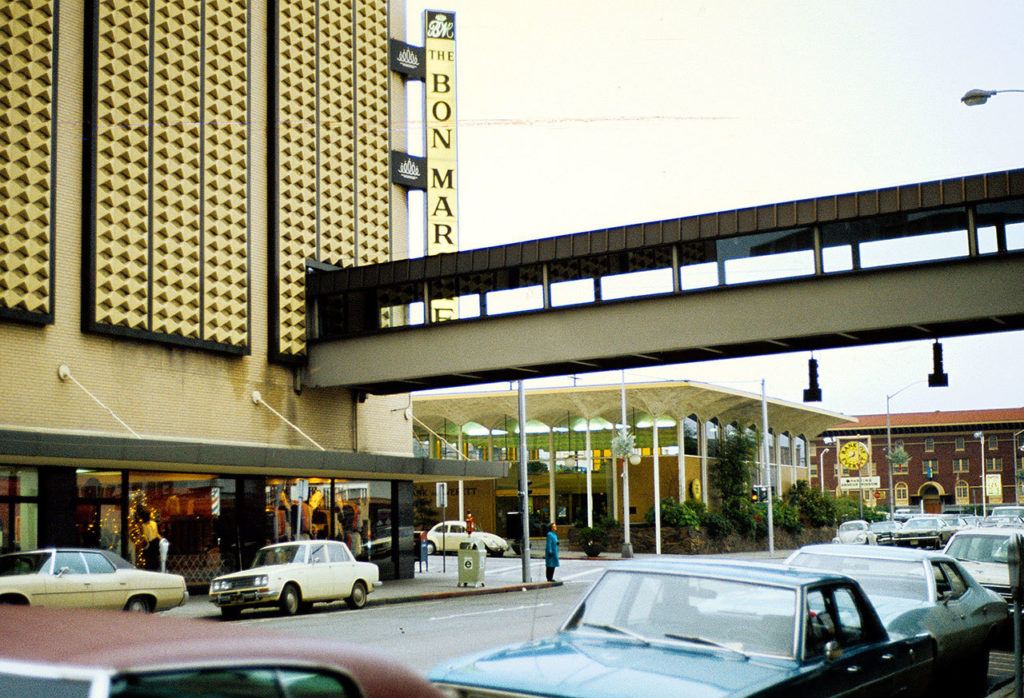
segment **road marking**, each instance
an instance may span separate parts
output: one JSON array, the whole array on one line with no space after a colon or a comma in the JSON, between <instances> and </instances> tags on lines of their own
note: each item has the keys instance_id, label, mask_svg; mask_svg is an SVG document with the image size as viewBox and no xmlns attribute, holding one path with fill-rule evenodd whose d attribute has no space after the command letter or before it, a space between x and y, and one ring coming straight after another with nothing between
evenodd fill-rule
<instances>
[{"instance_id":1,"label":"road marking","mask_svg":"<svg viewBox=\"0 0 1024 698\"><path fill-rule=\"evenodd\" d=\"M481 615L512 611L531 610L553 605L550 603L543 603L531 605L522 605L515 607L491 609L487 610L473 612L469 612L429 618L430 621L446 620L455 618Z\"/></svg>"}]
</instances>

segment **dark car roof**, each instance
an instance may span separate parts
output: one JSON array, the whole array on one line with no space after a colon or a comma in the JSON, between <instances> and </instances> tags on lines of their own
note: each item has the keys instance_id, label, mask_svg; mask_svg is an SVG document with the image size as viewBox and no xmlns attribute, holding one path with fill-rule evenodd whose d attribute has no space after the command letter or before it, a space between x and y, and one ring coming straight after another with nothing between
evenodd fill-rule
<instances>
[{"instance_id":1,"label":"dark car roof","mask_svg":"<svg viewBox=\"0 0 1024 698\"><path fill-rule=\"evenodd\" d=\"M367 696L441 696L424 679L388 658L360 647L240 627L236 624L82 609L69 610L16 606L5 606L0 614L0 659L100 669L115 672L139 672L191 666L256 666L270 664L340 669L353 678Z\"/></svg>"},{"instance_id":2,"label":"dark car roof","mask_svg":"<svg viewBox=\"0 0 1024 698\"><path fill-rule=\"evenodd\" d=\"M638 559L632 561L609 565L608 570L625 570L723 577L738 581L752 582L794 587L806 586L826 580L848 580L846 576L825 572L795 569L768 563L744 560L693 559L681 560L654 560Z\"/></svg>"}]
</instances>

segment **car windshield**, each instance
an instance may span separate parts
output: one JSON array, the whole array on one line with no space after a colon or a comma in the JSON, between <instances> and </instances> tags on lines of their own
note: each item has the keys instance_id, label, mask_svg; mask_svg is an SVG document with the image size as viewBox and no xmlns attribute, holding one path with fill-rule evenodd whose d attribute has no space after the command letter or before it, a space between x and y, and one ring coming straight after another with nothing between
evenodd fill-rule
<instances>
[{"instance_id":1,"label":"car windshield","mask_svg":"<svg viewBox=\"0 0 1024 698\"><path fill-rule=\"evenodd\" d=\"M867 524L862 521L850 521L842 523L839 527L839 531L841 532L862 531L867 529Z\"/></svg>"},{"instance_id":2,"label":"car windshield","mask_svg":"<svg viewBox=\"0 0 1024 698\"><path fill-rule=\"evenodd\" d=\"M789 563L794 566L810 569L844 574L855 579L869 596L883 596L922 600L927 600L929 587L924 567L919 561L847 556L800 551L793 556Z\"/></svg>"},{"instance_id":3,"label":"car windshield","mask_svg":"<svg viewBox=\"0 0 1024 698\"><path fill-rule=\"evenodd\" d=\"M959 560L989 563L1008 564L1008 554L1009 538L1000 536L964 535L956 535L949 545L946 554Z\"/></svg>"},{"instance_id":4,"label":"car windshield","mask_svg":"<svg viewBox=\"0 0 1024 698\"><path fill-rule=\"evenodd\" d=\"M258 551L252 566L256 567L282 565L299 561L302 556L302 545L280 545L267 547Z\"/></svg>"},{"instance_id":5,"label":"car windshield","mask_svg":"<svg viewBox=\"0 0 1024 698\"><path fill-rule=\"evenodd\" d=\"M787 657L794 657L794 632L796 612L796 590L721 579L669 574L622 571L612 571L602 576L586 599L581 613L574 617L570 625L572 629L603 632L643 642L679 642L707 647L717 647L738 652Z\"/></svg>"},{"instance_id":6,"label":"car windshield","mask_svg":"<svg viewBox=\"0 0 1024 698\"><path fill-rule=\"evenodd\" d=\"M883 521L881 522L875 522L870 525L870 530L874 532L891 532L900 528L899 523L888 521Z\"/></svg>"},{"instance_id":7,"label":"car windshield","mask_svg":"<svg viewBox=\"0 0 1024 698\"><path fill-rule=\"evenodd\" d=\"M991 510L991 516L1011 516L1015 517L1020 516L1024 516L1024 507L996 507Z\"/></svg>"},{"instance_id":8,"label":"car windshield","mask_svg":"<svg viewBox=\"0 0 1024 698\"><path fill-rule=\"evenodd\" d=\"M0 556L0 576L11 576L18 575L35 574L40 572L50 559L50 553L20 553Z\"/></svg>"},{"instance_id":9,"label":"car windshield","mask_svg":"<svg viewBox=\"0 0 1024 698\"><path fill-rule=\"evenodd\" d=\"M901 530L906 531L933 531L940 527L939 519L919 518L908 520L903 526Z\"/></svg>"}]
</instances>

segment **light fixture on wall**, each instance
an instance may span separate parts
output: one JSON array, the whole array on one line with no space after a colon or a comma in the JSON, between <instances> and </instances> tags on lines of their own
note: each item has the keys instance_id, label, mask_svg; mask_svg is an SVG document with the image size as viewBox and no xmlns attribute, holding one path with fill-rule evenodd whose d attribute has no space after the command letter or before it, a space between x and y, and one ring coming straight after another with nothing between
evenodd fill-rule
<instances>
[{"instance_id":1,"label":"light fixture on wall","mask_svg":"<svg viewBox=\"0 0 1024 698\"><path fill-rule=\"evenodd\" d=\"M933 373L928 375L928 383L929 387L948 387L949 383L948 376L943 370L943 352L941 344L937 339L933 345Z\"/></svg>"},{"instance_id":2,"label":"light fixture on wall","mask_svg":"<svg viewBox=\"0 0 1024 698\"><path fill-rule=\"evenodd\" d=\"M822 393L818 381L818 362L812 356L808 362L809 386L803 392L803 402L822 402Z\"/></svg>"}]
</instances>

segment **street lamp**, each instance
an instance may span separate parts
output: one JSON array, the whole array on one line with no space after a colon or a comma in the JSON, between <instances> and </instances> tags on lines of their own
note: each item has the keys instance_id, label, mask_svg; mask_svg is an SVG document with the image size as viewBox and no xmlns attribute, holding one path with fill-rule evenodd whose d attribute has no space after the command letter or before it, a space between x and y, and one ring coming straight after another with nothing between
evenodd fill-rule
<instances>
[{"instance_id":1,"label":"street lamp","mask_svg":"<svg viewBox=\"0 0 1024 698\"><path fill-rule=\"evenodd\" d=\"M977 89L971 89L961 97L961 102L968 106L976 106L985 104L989 99L997 94L1008 92L1015 92L1019 93L1024 92L1024 90L1020 89L989 90Z\"/></svg>"},{"instance_id":2,"label":"street lamp","mask_svg":"<svg viewBox=\"0 0 1024 698\"><path fill-rule=\"evenodd\" d=\"M1019 504L1018 460L1018 452L1024 453L1024 443L1018 443L1018 437L1022 434L1024 434L1024 430L1018 430L1012 434L1012 444L1014 463L1014 503Z\"/></svg>"},{"instance_id":3,"label":"street lamp","mask_svg":"<svg viewBox=\"0 0 1024 698\"><path fill-rule=\"evenodd\" d=\"M890 520L892 520L894 513L894 496L892 466L891 456L892 448L891 438L890 401L899 394L908 389L918 384L927 382L923 379L908 384L891 394L886 395L886 458L888 474L888 480Z\"/></svg>"},{"instance_id":4,"label":"street lamp","mask_svg":"<svg viewBox=\"0 0 1024 698\"><path fill-rule=\"evenodd\" d=\"M825 489L824 480L823 456L831 450L827 447L819 452L819 477L821 494L824 494ZM833 437L823 437L822 442L828 444L833 444Z\"/></svg>"},{"instance_id":5,"label":"street lamp","mask_svg":"<svg viewBox=\"0 0 1024 698\"><path fill-rule=\"evenodd\" d=\"M985 469L984 436L983 431L978 431L973 434L974 438L977 438L979 441L981 457L981 484L982 488L981 497L983 510L982 513L983 517L987 516L986 501L986 474Z\"/></svg>"}]
</instances>

